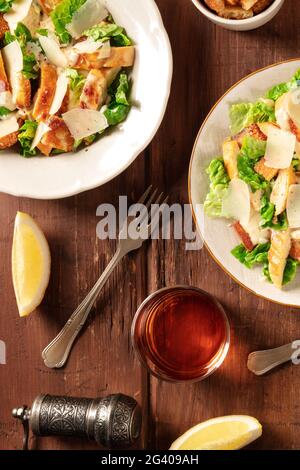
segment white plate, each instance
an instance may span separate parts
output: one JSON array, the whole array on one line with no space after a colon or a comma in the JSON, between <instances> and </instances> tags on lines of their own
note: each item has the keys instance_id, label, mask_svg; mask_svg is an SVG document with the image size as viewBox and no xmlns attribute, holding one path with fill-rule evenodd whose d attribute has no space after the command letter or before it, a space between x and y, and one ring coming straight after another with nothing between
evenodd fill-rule
<instances>
[{"instance_id":1,"label":"white plate","mask_svg":"<svg viewBox=\"0 0 300 470\"><path fill-rule=\"evenodd\" d=\"M221 145L223 141L229 134L229 121L228 114L231 104L241 102L254 101L265 95L266 91L274 85L289 80L300 67L300 60L296 59L270 66L262 70L256 72L245 78L232 87L217 103L209 113L200 130L196 140L191 159L189 177L189 195L197 225L207 248L212 256L223 269L237 282L257 295L281 304L300 307L300 271L292 283L280 290L276 288L271 284L263 280L261 266L250 271L230 254L231 249L240 243L239 238L229 226L228 220L222 219L211 219L204 214L202 203L208 190L209 181L205 170L212 159L216 156L221 155Z\"/></svg>"},{"instance_id":2,"label":"white plate","mask_svg":"<svg viewBox=\"0 0 300 470\"><path fill-rule=\"evenodd\" d=\"M151 141L158 129L164 115L169 96L172 74L172 53L168 37L163 25L159 11L154 0L105 0L107 7L112 14L116 22L125 27L129 35L135 41L137 54L132 76L133 80L132 98L135 103L127 119L123 124L109 132L90 147L82 150L75 154L71 153L55 157L23 158L15 152L11 151L0 152L0 191L19 196L25 196L40 199L53 199L66 197L104 184L125 170Z\"/></svg>"}]
</instances>

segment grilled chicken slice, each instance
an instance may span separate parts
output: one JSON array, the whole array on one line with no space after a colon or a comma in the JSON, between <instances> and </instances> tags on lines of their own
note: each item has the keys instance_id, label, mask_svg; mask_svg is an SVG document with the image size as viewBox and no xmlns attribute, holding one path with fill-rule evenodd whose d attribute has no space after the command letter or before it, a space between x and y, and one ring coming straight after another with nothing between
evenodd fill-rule
<instances>
[{"instance_id":1,"label":"grilled chicken slice","mask_svg":"<svg viewBox=\"0 0 300 470\"><path fill-rule=\"evenodd\" d=\"M0 92L7 91L11 90L10 89L10 87L9 83L5 69L1 51L0 52Z\"/></svg>"},{"instance_id":2,"label":"grilled chicken slice","mask_svg":"<svg viewBox=\"0 0 300 470\"><path fill-rule=\"evenodd\" d=\"M258 0L253 7L253 10L255 14L259 14L260 13L270 6L273 1L274 0Z\"/></svg>"},{"instance_id":3,"label":"grilled chicken slice","mask_svg":"<svg viewBox=\"0 0 300 470\"><path fill-rule=\"evenodd\" d=\"M254 167L255 171L259 174L263 176L267 181L271 181L278 173L279 170L274 168L271 168L265 165L265 158L263 157L258 161Z\"/></svg>"},{"instance_id":4,"label":"grilled chicken slice","mask_svg":"<svg viewBox=\"0 0 300 470\"><path fill-rule=\"evenodd\" d=\"M271 245L268 256L269 264L269 271L271 279L274 284L277 288L281 288L282 286L284 270L286 265L286 261L291 249L291 241L290 234L289 230L285 231L273 232L271 239Z\"/></svg>"},{"instance_id":5,"label":"grilled chicken slice","mask_svg":"<svg viewBox=\"0 0 300 470\"><path fill-rule=\"evenodd\" d=\"M40 5L39 5L34 2L32 2L27 15L22 21L22 22L29 30L32 36L36 36L36 31L41 27L40 25L41 13L41 9Z\"/></svg>"},{"instance_id":6,"label":"grilled chicken slice","mask_svg":"<svg viewBox=\"0 0 300 470\"><path fill-rule=\"evenodd\" d=\"M237 157L240 150L238 143L238 142L229 138L224 141L223 146L223 156L224 164L228 174L229 178L232 179L237 178L239 175L237 165Z\"/></svg>"},{"instance_id":7,"label":"grilled chicken slice","mask_svg":"<svg viewBox=\"0 0 300 470\"><path fill-rule=\"evenodd\" d=\"M86 70L106 68L123 67L129 67L133 66L135 55L135 50L134 46L129 46L125 47L112 47L110 57L106 58L101 58L101 50L94 53L87 53L79 54L76 64L71 66L74 68Z\"/></svg>"},{"instance_id":8,"label":"grilled chicken slice","mask_svg":"<svg viewBox=\"0 0 300 470\"><path fill-rule=\"evenodd\" d=\"M30 106L31 102L31 85L30 80L25 77L22 72L18 72L13 78L12 83L13 94L17 107L22 108L27 108Z\"/></svg>"},{"instance_id":9,"label":"grilled chicken slice","mask_svg":"<svg viewBox=\"0 0 300 470\"><path fill-rule=\"evenodd\" d=\"M289 186L296 182L295 174L293 170L292 165L289 169L279 170L277 178L273 187L271 195L270 200L275 206L275 216L280 215L286 208Z\"/></svg>"},{"instance_id":10,"label":"grilled chicken slice","mask_svg":"<svg viewBox=\"0 0 300 470\"><path fill-rule=\"evenodd\" d=\"M17 131L12 133L11 133L1 138L0 139L0 150L2 150L11 147L17 143L19 131ZM19 128L23 125L23 121L22 119L18 119Z\"/></svg>"},{"instance_id":11,"label":"grilled chicken slice","mask_svg":"<svg viewBox=\"0 0 300 470\"><path fill-rule=\"evenodd\" d=\"M38 147L45 155L49 155L52 149L56 149L68 152L72 151L74 143L74 140L70 132L62 118L55 116L51 116L47 122L47 125L52 129L43 136Z\"/></svg>"},{"instance_id":12,"label":"grilled chicken slice","mask_svg":"<svg viewBox=\"0 0 300 470\"><path fill-rule=\"evenodd\" d=\"M8 24L4 18L3 14L0 14L0 39L3 39L5 32L9 31L9 27Z\"/></svg>"},{"instance_id":13,"label":"grilled chicken slice","mask_svg":"<svg viewBox=\"0 0 300 470\"><path fill-rule=\"evenodd\" d=\"M56 67L45 62L41 66L41 77L40 86L37 93L32 114L34 119L38 121L44 121L48 116L51 105L55 94L57 77Z\"/></svg>"},{"instance_id":14,"label":"grilled chicken slice","mask_svg":"<svg viewBox=\"0 0 300 470\"><path fill-rule=\"evenodd\" d=\"M120 68L113 68L109 69L103 69L101 70L93 69L89 72L82 91L80 98L80 106L83 108L98 110L105 102L107 97L107 92L108 88L113 81L116 77L120 70Z\"/></svg>"}]
</instances>

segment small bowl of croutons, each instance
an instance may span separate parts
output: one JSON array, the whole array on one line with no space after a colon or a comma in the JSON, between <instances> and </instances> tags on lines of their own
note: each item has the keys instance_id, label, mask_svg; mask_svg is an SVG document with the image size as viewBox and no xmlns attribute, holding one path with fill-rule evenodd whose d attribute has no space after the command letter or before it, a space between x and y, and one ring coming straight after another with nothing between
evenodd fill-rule
<instances>
[{"instance_id":1,"label":"small bowl of croutons","mask_svg":"<svg viewBox=\"0 0 300 470\"><path fill-rule=\"evenodd\" d=\"M238 31L245 31L255 29L262 26L271 20L278 12L283 5L285 0L191 0L201 13L214 23L227 29Z\"/></svg>"}]
</instances>

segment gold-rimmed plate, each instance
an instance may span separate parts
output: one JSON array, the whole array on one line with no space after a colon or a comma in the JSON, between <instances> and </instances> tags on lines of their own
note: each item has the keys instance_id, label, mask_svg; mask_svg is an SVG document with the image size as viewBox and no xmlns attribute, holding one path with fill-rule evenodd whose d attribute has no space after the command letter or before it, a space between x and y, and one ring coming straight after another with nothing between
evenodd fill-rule
<instances>
[{"instance_id":1,"label":"gold-rimmed plate","mask_svg":"<svg viewBox=\"0 0 300 470\"><path fill-rule=\"evenodd\" d=\"M229 135L229 109L232 104L240 102L253 102L265 95L266 91L273 86L279 83L288 81L300 67L300 59L293 59L285 62L278 63L257 71L241 80L228 90L213 107L204 121L197 136L192 153L189 172L189 197L192 208L194 219L208 251L218 264L238 283L255 294L266 299L285 305L300 307L300 271L292 283L280 290L264 280L261 267L250 270L243 266L230 253L233 248L241 242L230 226L227 219L211 219L204 214L203 207L203 202L208 191L209 181L205 171L210 161L215 157L221 154L221 147L223 140Z\"/></svg>"}]
</instances>

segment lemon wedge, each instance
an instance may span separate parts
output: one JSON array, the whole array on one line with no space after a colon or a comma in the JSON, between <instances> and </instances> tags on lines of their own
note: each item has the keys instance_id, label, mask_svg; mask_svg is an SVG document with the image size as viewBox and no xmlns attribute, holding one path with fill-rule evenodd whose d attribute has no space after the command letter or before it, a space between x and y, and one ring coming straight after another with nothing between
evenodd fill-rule
<instances>
[{"instance_id":1,"label":"lemon wedge","mask_svg":"<svg viewBox=\"0 0 300 470\"><path fill-rule=\"evenodd\" d=\"M227 416L215 418L201 423L190 429L180 437L171 445L170 450L237 450L249 444L262 435L262 427L258 420L250 416L238 415L231 416Z\"/></svg>"},{"instance_id":2,"label":"lemon wedge","mask_svg":"<svg viewBox=\"0 0 300 470\"><path fill-rule=\"evenodd\" d=\"M15 221L12 254L12 270L13 282L19 313L21 317L29 315L41 302L43 298L49 282L51 261L49 246L43 233L34 220L27 214L18 211Z\"/></svg>"}]
</instances>

